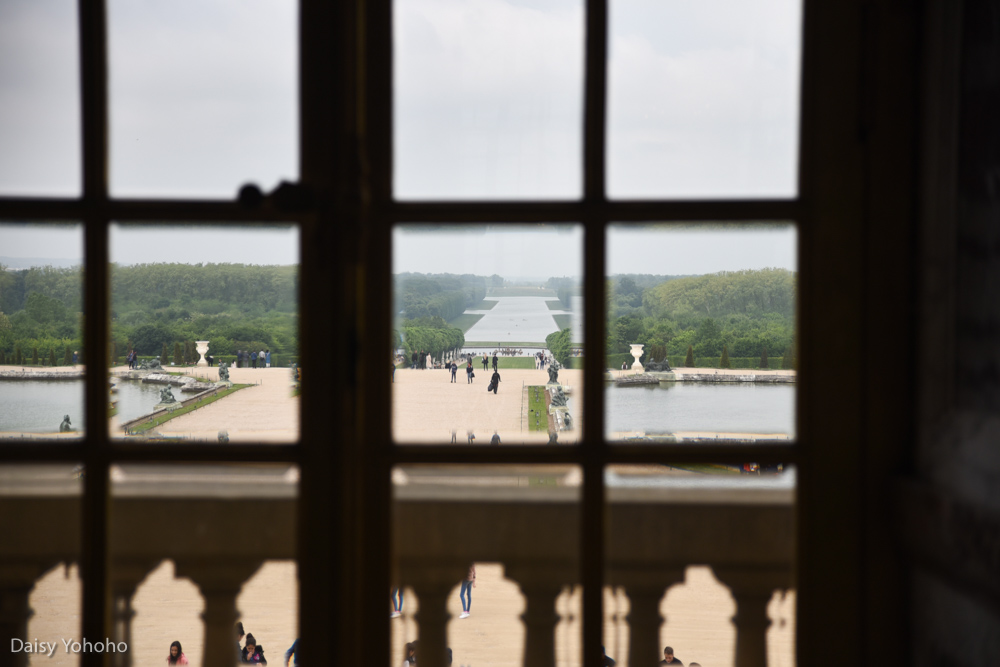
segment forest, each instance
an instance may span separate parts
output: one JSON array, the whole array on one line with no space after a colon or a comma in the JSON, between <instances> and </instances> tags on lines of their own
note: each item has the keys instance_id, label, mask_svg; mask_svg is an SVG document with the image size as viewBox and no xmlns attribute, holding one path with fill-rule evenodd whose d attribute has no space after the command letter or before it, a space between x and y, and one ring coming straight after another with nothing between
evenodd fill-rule
<instances>
[{"instance_id":1,"label":"forest","mask_svg":"<svg viewBox=\"0 0 1000 667\"><path fill-rule=\"evenodd\" d=\"M396 314L393 341L394 350L402 348L407 358L414 351L425 351L439 358L443 352L460 349L465 343L463 329L447 324L463 314L466 309L473 308L481 302L486 294L488 286L503 286L503 279L499 276L486 277L471 275L402 273L394 276L394 310Z\"/></svg>"},{"instance_id":2,"label":"forest","mask_svg":"<svg viewBox=\"0 0 1000 667\"><path fill-rule=\"evenodd\" d=\"M111 265L111 330L110 353L120 362L129 349L135 348L141 356L159 356L166 352L172 361L177 348L182 363L193 356L192 340L208 340L211 352L217 357L235 354L237 350L270 350L285 363L298 355L297 316L298 267L231 264L167 264ZM40 364L53 358L62 363L68 348L82 353L82 269L41 267L13 271L0 267L0 359L11 364L19 357L26 365L37 351Z\"/></svg>"},{"instance_id":3,"label":"forest","mask_svg":"<svg viewBox=\"0 0 1000 667\"><path fill-rule=\"evenodd\" d=\"M615 276L608 283L607 353L610 362L628 351L631 343L645 344L643 361L660 361L664 358L686 358L689 346L695 358L720 358L725 345L729 357L760 358L765 351L773 357L780 357L793 350L796 301L796 274L786 269L768 269L735 271L688 277L670 277L654 285L635 276Z\"/></svg>"}]
</instances>

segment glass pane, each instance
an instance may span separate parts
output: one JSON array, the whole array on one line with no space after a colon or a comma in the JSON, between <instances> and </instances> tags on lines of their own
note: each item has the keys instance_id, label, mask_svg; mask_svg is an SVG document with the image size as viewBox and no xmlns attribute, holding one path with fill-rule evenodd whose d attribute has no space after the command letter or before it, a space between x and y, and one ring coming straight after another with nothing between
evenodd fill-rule
<instances>
[{"instance_id":1,"label":"glass pane","mask_svg":"<svg viewBox=\"0 0 1000 667\"><path fill-rule=\"evenodd\" d=\"M493 665L552 664L567 667L581 664L581 592L578 570L580 469L574 466L504 466L414 465L393 469L393 548L389 612L392 636L391 666L400 665L414 648L417 660L440 640L451 653L449 665ZM443 624L435 620L436 612L444 612Z\"/></svg>"},{"instance_id":2,"label":"glass pane","mask_svg":"<svg viewBox=\"0 0 1000 667\"><path fill-rule=\"evenodd\" d=\"M182 0L166 3L144 0L108 0L110 155L110 188L116 196L177 196L234 198L242 184L252 182L269 191L281 180L298 180L297 59L297 3L280 0L254 0L236 5L224 0Z\"/></svg>"},{"instance_id":3,"label":"glass pane","mask_svg":"<svg viewBox=\"0 0 1000 667\"><path fill-rule=\"evenodd\" d=\"M634 441L781 440L795 438L795 319L797 296L797 232L789 223L728 225L614 225L608 231L607 262L610 292L607 331L606 431L609 438Z\"/></svg>"},{"instance_id":4,"label":"glass pane","mask_svg":"<svg viewBox=\"0 0 1000 667\"><path fill-rule=\"evenodd\" d=\"M280 665L284 651L295 644L298 634L298 590L295 523L299 468L281 464L123 464L112 466L110 474L112 500L110 533L112 582L117 636L127 636L133 664L156 664L167 660L175 641L191 665L235 663L236 652L266 653L264 657ZM224 628L206 626L201 618L216 618L235 604L239 614L236 629L227 622Z\"/></svg>"},{"instance_id":5,"label":"glass pane","mask_svg":"<svg viewBox=\"0 0 1000 667\"><path fill-rule=\"evenodd\" d=\"M662 2L658 0L616 0L610 4L607 167L608 191L612 197L641 198L794 197L797 193L799 87L801 50L801 0Z\"/></svg>"},{"instance_id":6,"label":"glass pane","mask_svg":"<svg viewBox=\"0 0 1000 667\"><path fill-rule=\"evenodd\" d=\"M605 474L608 504L604 638L607 654L620 665L647 665L670 659L689 665L734 666L739 642L744 643L741 651L751 664L795 666L795 596L794 579L796 474L794 468L758 467L752 474L741 474L742 465L676 464L668 465L614 465Z\"/></svg>"},{"instance_id":7,"label":"glass pane","mask_svg":"<svg viewBox=\"0 0 1000 667\"><path fill-rule=\"evenodd\" d=\"M24 224L0 223L0 406L0 440L11 438L79 438L85 429L84 413L83 284L83 229L79 224Z\"/></svg>"},{"instance_id":8,"label":"glass pane","mask_svg":"<svg viewBox=\"0 0 1000 667\"><path fill-rule=\"evenodd\" d=\"M394 194L399 199L541 198L578 198L581 194L584 13L582 0L547 0L541 3L466 2L462 0L398 0L394 1Z\"/></svg>"},{"instance_id":9,"label":"glass pane","mask_svg":"<svg viewBox=\"0 0 1000 667\"><path fill-rule=\"evenodd\" d=\"M3 651L9 664L41 664L65 667L80 664L80 654L62 641L81 637L81 601L82 585L77 564L80 553L81 536L80 507L83 483L83 467L73 463L55 464L0 464L0 532L16 538L0 540L0 593L4 600L4 629L13 631L4 635Z\"/></svg>"},{"instance_id":10,"label":"glass pane","mask_svg":"<svg viewBox=\"0 0 1000 667\"><path fill-rule=\"evenodd\" d=\"M439 228L405 225L396 227L393 236L393 437L403 443L502 444L575 443L582 429L582 229L575 225L507 225Z\"/></svg>"},{"instance_id":11,"label":"glass pane","mask_svg":"<svg viewBox=\"0 0 1000 667\"><path fill-rule=\"evenodd\" d=\"M81 158L77 2L70 0L6 0L0 4L0 107L3 111L0 126L0 195L51 195L74 196L81 192Z\"/></svg>"},{"instance_id":12,"label":"glass pane","mask_svg":"<svg viewBox=\"0 0 1000 667\"><path fill-rule=\"evenodd\" d=\"M111 231L112 393L115 410L110 421L111 435L139 441L150 438L229 442L295 442L299 432L299 404L295 379L298 361L298 228L286 225L262 225L239 227L113 225Z\"/></svg>"}]
</instances>

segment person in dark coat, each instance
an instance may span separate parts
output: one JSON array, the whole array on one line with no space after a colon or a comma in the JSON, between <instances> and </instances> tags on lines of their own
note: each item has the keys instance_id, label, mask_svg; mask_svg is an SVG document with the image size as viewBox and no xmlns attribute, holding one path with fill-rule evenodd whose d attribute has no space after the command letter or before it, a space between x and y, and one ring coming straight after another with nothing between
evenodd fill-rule
<instances>
[{"instance_id":1,"label":"person in dark coat","mask_svg":"<svg viewBox=\"0 0 1000 667\"><path fill-rule=\"evenodd\" d=\"M492 390L495 395L497 394L498 386L500 382L500 376L498 371L494 370L490 383L488 387L488 392Z\"/></svg>"}]
</instances>

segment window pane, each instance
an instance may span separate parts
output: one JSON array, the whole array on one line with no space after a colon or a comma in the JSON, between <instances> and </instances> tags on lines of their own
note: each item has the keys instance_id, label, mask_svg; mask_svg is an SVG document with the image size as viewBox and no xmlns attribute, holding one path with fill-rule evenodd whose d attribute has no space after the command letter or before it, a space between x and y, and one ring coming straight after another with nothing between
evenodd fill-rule
<instances>
[{"instance_id":1,"label":"window pane","mask_svg":"<svg viewBox=\"0 0 1000 667\"><path fill-rule=\"evenodd\" d=\"M658 0L616 0L610 3L610 44L608 94L608 191L612 197L639 198L794 197L797 192L799 86L801 27L801 0L666 2Z\"/></svg>"},{"instance_id":2,"label":"window pane","mask_svg":"<svg viewBox=\"0 0 1000 667\"><path fill-rule=\"evenodd\" d=\"M286 225L262 225L239 227L114 225L111 230L112 356L112 391L117 410L110 420L111 435L130 439L154 437L203 441L295 442L299 432L299 407L292 366L298 364L298 228Z\"/></svg>"},{"instance_id":3,"label":"window pane","mask_svg":"<svg viewBox=\"0 0 1000 667\"><path fill-rule=\"evenodd\" d=\"M614 465L605 474L608 504L604 641L608 655L622 665L647 665L666 659L668 653L685 665L736 665L737 642L743 642L742 657L752 664L795 666L795 600L794 577L796 475L794 469L758 470L751 474L713 464L679 464L671 465Z\"/></svg>"},{"instance_id":4,"label":"window pane","mask_svg":"<svg viewBox=\"0 0 1000 667\"><path fill-rule=\"evenodd\" d=\"M533 3L450 0L395 0L394 5L394 194L399 199L542 198L577 198L582 193L582 120L584 20L583 3L579 0L549 0Z\"/></svg>"},{"instance_id":5,"label":"window pane","mask_svg":"<svg viewBox=\"0 0 1000 667\"><path fill-rule=\"evenodd\" d=\"M546 664L567 667L580 664L582 589L579 585L579 512L581 472L577 466L502 466L414 465L393 469L393 548L389 612L392 635L391 666L399 665L407 655L407 644L416 640L417 663L439 638L451 649L453 665L499 665Z\"/></svg>"},{"instance_id":6,"label":"window pane","mask_svg":"<svg viewBox=\"0 0 1000 667\"><path fill-rule=\"evenodd\" d=\"M108 7L110 146L110 182L112 193L119 196L151 196L234 197L241 185L253 181L268 191L280 181L298 179L297 62L297 3L278 0L251 0L246 2L187 0L165 3L148 0L109 0Z\"/></svg>"},{"instance_id":7,"label":"window pane","mask_svg":"<svg viewBox=\"0 0 1000 667\"><path fill-rule=\"evenodd\" d=\"M63 641L81 637L81 598L82 586L77 565L80 555L81 533L80 509L83 484L83 467L73 463L54 464L0 464L0 532L12 538L0 541L0 593L4 600L4 629L14 631L4 635L3 653L10 664L39 664L67 667L79 664L80 653L68 651Z\"/></svg>"},{"instance_id":8,"label":"window pane","mask_svg":"<svg viewBox=\"0 0 1000 667\"><path fill-rule=\"evenodd\" d=\"M790 223L760 224L728 225L614 225L608 232L607 261L610 294L607 330L606 426L608 437L633 441L783 440L795 437L795 319L797 296L796 230Z\"/></svg>"},{"instance_id":9,"label":"window pane","mask_svg":"<svg viewBox=\"0 0 1000 667\"><path fill-rule=\"evenodd\" d=\"M582 429L582 300L581 279L582 229L574 225L506 225L438 228L404 225L393 230L394 299L393 304L393 436L403 443L503 444L575 443Z\"/></svg>"},{"instance_id":10,"label":"window pane","mask_svg":"<svg viewBox=\"0 0 1000 667\"><path fill-rule=\"evenodd\" d=\"M0 195L78 195L81 189L79 71L77 16L77 3L72 0L6 0L0 4L0 107L3 111L0 126Z\"/></svg>"},{"instance_id":11,"label":"window pane","mask_svg":"<svg viewBox=\"0 0 1000 667\"><path fill-rule=\"evenodd\" d=\"M83 285L83 229L79 224L24 224L0 223L0 381L0 439L19 438L79 438L85 429L84 412Z\"/></svg>"},{"instance_id":12,"label":"window pane","mask_svg":"<svg viewBox=\"0 0 1000 667\"><path fill-rule=\"evenodd\" d=\"M154 664L165 661L175 640L191 665L232 664L236 655L238 634L229 617L220 629L218 619L235 607L246 636L240 638L239 645L267 648L266 658L277 665L298 636L298 590L295 522L299 468L285 464L119 464L110 468L111 496L110 541L113 602L116 610L116 632L130 637L129 651L134 664Z\"/></svg>"}]
</instances>

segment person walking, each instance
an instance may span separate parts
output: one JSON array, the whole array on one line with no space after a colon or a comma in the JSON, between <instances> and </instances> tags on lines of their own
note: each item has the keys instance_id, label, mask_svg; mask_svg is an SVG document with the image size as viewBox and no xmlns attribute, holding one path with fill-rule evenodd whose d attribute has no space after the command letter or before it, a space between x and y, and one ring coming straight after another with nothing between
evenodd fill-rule
<instances>
[{"instance_id":1,"label":"person walking","mask_svg":"<svg viewBox=\"0 0 1000 667\"><path fill-rule=\"evenodd\" d=\"M269 349L265 351L265 355L266 367L269 368L271 367L271 354L269 350Z\"/></svg>"},{"instance_id":2,"label":"person walking","mask_svg":"<svg viewBox=\"0 0 1000 667\"><path fill-rule=\"evenodd\" d=\"M285 656L285 662L284 660L285 667L288 667L289 663L294 655L294 664L298 666L298 657L299 653L298 651L299 639L297 638L293 643L291 647L286 651Z\"/></svg>"},{"instance_id":3,"label":"person walking","mask_svg":"<svg viewBox=\"0 0 1000 667\"><path fill-rule=\"evenodd\" d=\"M488 392L492 390L495 395L497 394L498 386L501 380L498 371L494 370L490 383L488 387Z\"/></svg>"},{"instance_id":4,"label":"person walking","mask_svg":"<svg viewBox=\"0 0 1000 667\"><path fill-rule=\"evenodd\" d=\"M493 435L491 439L491 445L497 446L501 444L501 439L496 430L495 430Z\"/></svg>"},{"instance_id":5,"label":"person walking","mask_svg":"<svg viewBox=\"0 0 1000 667\"><path fill-rule=\"evenodd\" d=\"M488 370L488 365L489 363L487 354L484 352L482 360L483 368L484 372Z\"/></svg>"},{"instance_id":6,"label":"person walking","mask_svg":"<svg viewBox=\"0 0 1000 667\"><path fill-rule=\"evenodd\" d=\"M390 595L393 608L390 618L396 618L402 616L403 596L403 592L401 588L397 587L392 589Z\"/></svg>"},{"instance_id":7,"label":"person walking","mask_svg":"<svg viewBox=\"0 0 1000 667\"><path fill-rule=\"evenodd\" d=\"M460 593L460 598L462 602L463 610L459 617L460 619L469 618L471 611L471 589L476 586L476 572L474 563L470 563L469 569L466 578L462 581Z\"/></svg>"},{"instance_id":8,"label":"person walking","mask_svg":"<svg viewBox=\"0 0 1000 667\"><path fill-rule=\"evenodd\" d=\"M467 381L469 384L473 383L474 371L473 365L471 360L468 362L466 367Z\"/></svg>"},{"instance_id":9,"label":"person walking","mask_svg":"<svg viewBox=\"0 0 1000 667\"><path fill-rule=\"evenodd\" d=\"M498 356L496 352L494 352L493 358L492 360L493 370L496 371L498 370Z\"/></svg>"},{"instance_id":10,"label":"person walking","mask_svg":"<svg viewBox=\"0 0 1000 667\"><path fill-rule=\"evenodd\" d=\"M252 351L250 355L251 364L251 368L256 369L257 365L258 354L256 351Z\"/></svg>"},{"instance_id":11,"label":"person walking","mask_svg":"<svg viewBox=\"0 0 1000 667\"><path fill-rule=\"evenodd\" d=\"M457 383L457 372L458 368L457 364L454 360L450 363L451 383Z\"/></svg>"}]
</instances>

